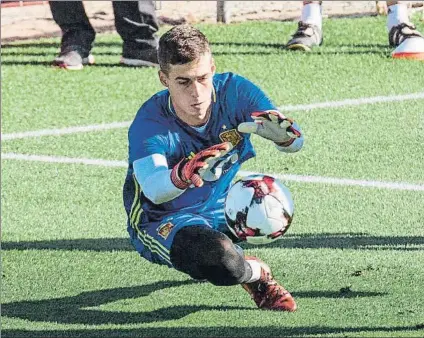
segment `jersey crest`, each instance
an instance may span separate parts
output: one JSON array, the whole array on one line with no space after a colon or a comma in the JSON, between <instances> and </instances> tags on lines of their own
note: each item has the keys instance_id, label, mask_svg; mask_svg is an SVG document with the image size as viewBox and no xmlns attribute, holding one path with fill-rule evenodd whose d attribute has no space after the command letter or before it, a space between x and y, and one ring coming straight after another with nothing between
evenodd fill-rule
<instances>
[{"instance_id":1,"label":"jersey crest","mask_svg":"<svg viewBox=\"0 0 424 338\"><path fill-rule=\"evenodd\" d=\"M157 230L158 233L162 238L167 239L169 235L174 227L174 224L170 223L172 222L168 222L164 224L162 224L160 225Z\"/></svg>"},{"instance_id":2,"label":"jersey crest","mask_svg":"<svg viewBox=\"0 0 424 338\"><path fill-rule=\"evenodd\" d=\"M237 146L237 145L242 139L241 135L240 135L236 129L230 129L232 130L227 130L219 134L219 138L224 142L230 142L233 146L233 147Z\"/></svg>"}]
</instances>

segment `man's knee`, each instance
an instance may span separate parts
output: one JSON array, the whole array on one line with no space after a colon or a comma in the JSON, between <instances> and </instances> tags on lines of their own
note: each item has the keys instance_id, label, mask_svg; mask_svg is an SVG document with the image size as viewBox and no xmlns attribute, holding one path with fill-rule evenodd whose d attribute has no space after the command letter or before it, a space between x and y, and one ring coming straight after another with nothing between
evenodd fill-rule
<instances>
[{"instance_id":1,"label":"man's knee","mask_svg":"<svg viewBox=\"0 0 424 338\"><path fill-rule=\"evenodd\" d=\"M186 273L192 277L198 279L206 279L213 284L218 285L232 285L241 283L245 277L246 271L246 263L242 254L238 252L230 239L225 235L208 227L194 226L187 226L178 231L174 239L170 253L171 261L176 269Z\"/></svg>"}]
</instances>

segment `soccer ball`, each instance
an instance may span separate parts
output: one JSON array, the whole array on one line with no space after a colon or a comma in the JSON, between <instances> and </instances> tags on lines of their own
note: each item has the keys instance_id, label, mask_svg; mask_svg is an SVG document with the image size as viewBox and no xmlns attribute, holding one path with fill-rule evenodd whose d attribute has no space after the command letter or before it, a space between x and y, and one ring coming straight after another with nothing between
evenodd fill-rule
<instances>
[{"instance_id":1,"label":"soccer ball","mask_svg":"<svg viewBox=\"0 0 424 338\"><path fill-rule=\"evenodd\" d=\"M275 178L267 175L250 175L239 180L231 187L225 201L225 215L228 227L233 234L242 241L246 241L252 244L265 244L270 243L282 237L289 227L292 221L294 212L294 204L289 190L282 182Z\"/></svg>"}]
</instances>

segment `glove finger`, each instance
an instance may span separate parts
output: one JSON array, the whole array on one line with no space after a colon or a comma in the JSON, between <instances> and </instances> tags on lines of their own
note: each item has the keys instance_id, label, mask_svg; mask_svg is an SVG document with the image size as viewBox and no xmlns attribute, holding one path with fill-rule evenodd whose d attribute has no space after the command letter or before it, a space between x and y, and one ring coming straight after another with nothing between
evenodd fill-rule
<instances>
[{"instance_id":1,"label":"glove finger","mask_svg":"<svg viewBox=\"0 0 424 338\"><path fill-rule=\"evenodd\" d=\"M291 122L289 120L285 119L286 120L281 121L279 124L282 129L286 130L292 126Z\"/></svg>"},{"instance_id":2,"label":"glove finger","mask_svg":"<svg viewBox=\"0 0 424 338\"><path fill-rule=\"evenodd\" d=\"M301 133L300 129L297 124L297 123L294 122L287 130L287 133L293 137L294 138L296 138L301 137Z\"/></svg>"},{"instance_id":3,"label":"glove finger","mask_svg":"<svg viewBox=\"0 0 424 338\"><path fill-rule=\"evenodd\" d=\"M191 182L195 187L199 187L203 186L204 183L202 178L197 174L193 174L191 178Z\"/></svg>"},{"instance_id":4,"label":"glove finger","mask_svg":"<svg viewBox=\"0 0 424 338\"><path fill-rule=\"evenodd\" d=\"M220 152L219 152L218 156L204 158L202 159L208 166L209 167L211 163L213 165L215 163L221 158L229 152L227 151L222 151Z\"/></svg>"},{"instance_id":5,"label":"glove finger","mask_svg":"<svg viewBox=\"0 0 424 338\"><path fill-rule=\"evenodd\" d=\"M230 142L223 142L223 143L212 146L198 153L197 156L198 159L206 159L210 157L220 157L222 156L231 150L233 146Z\"/></svg>"},{"instance_id":6,"label":"glove finger","mask_svg":"<svg viewBox=\"0 0 424 338\"><path fill-rule=\"evenodd\" d=\"M275 142L284 142L288 141L291 137L288 135L286 130L281 128L280 124L268 121L264 121L263 124L263 128L259 129L257 134L265 138Z\"/></svg>"},{"instance_id":7,"label":"glove finger","mask_svg":"<svg viewBox=\"0 0 424 338\"><path fill-rule=\"evenodd\" d=\"M218 150L211 150L207 149L207 150L202 151L196 155L196 161L202 162L210 158L216 158L220 156L221 152Z\"/></svg>"},{"instance_id":8,"label":"glove finger","mask_svg":"<svg viewBox=\"0 0 424 338\"><path fill-rule=\"evenodd\" d=\"M255 120L253 121L267 121L278 124L279 123L285 120L287 120L284 115L283 115L277 111L267 111L269 112L259 113L252 113L251 117Z\"/></svg>"},{"instance_id":9,"label":"glove finger","mask_svg":"<svg viewBox=\"0 0 424 338\"><path fill-rule=\"evenodd\" d=\"M268 116L270 121L275 123L279 123L281 121L285 119L284 115L283 115L277 111L268 111Z\"/></svg>"},{"instance_id":10,"label":"glove finger","mask_svg":"<svg viewBox=\"0 0 424 338\"><path fill-rule=\"evenodd\" d=\"M274 123L278 123L280 120L277 116L267 114L269 115L263 116L251 116L254 121L257 122L263 122L265 121Z\"/></svg>"},{"instance_id":11,"label":"glove finger","mask_svg":"<svg viewBox=\"0 0 424 338\"><path fill-rule=\"evenodd\" d=\"M224 156L225 155L229 152L230 152L231 148L232 150L232 144L230 148L227 149L229 150L221 150L219 156L220 157Z\"/></svg>"},{"instance_id":12,"label":"glove finger","mask_svg":"<svg viewBox=\"0 0 424 338\"><path fill-rule=\"evenodd\" d=\"M272 121L267 117L256 117L252 116L252 120L253 118L254 122L259 123L266 122L264 121L269 122Z\"/></svg>"},{"instance_id":13,"label":"glove finger","mask_svg":"<svg viewBox=\"0 0 424 338\"><path fill-rule=\"evenodd\" d=\"M251 116L253 119L262 118L267 120L271 119L269 117L269 113L266 111L262 111L260 112L253 112L252 111Z\"/></svg>"},{"instance_id":14,"label":"glove finger","mask_svg":"<svg viewBox=\"0 0 424 338\"><path fill-rule=\"evenodd\" d=\"M232 147L233 147L231 142L223 142L223 143L215 145L206 150L213 149L221 151L228 151L232 149Z\"/></svg>"},{"instance_id":15,"label":"glove finger","mask_svg":"<svg viewBox=\"0 0 424 338\"><path fill-rule=\"evenodd\" d=\"M256 133L258 129L258 124L254 122L244 122L240 124L239 124L237 128L238 131L242 133Z\"/></svg>"},{"instance_id":16,"label":"glove finger","mask_svg":"<svg viewBox=\"0 0 424 338\"><path fill-rule=\"evenodd\" d=\"M195 161L198 162L206 163L206 164L212 160L223 156L229 152L233 147L231 143L229 142L225 142L220 144L219 144L206 149L198 153L195 157ZM201 168L204 169L206 168Z\"/></svg>"},{"instance_id":17,"label":"glove finger","mask_svg":"<svg viewBox=\"0 0 424 338\"><path fill-rule=\"evenodd\" d=\"M297 131L293 132L289 130L288 129L287 134L288 136L289 134L290 138L297 138L301 137L301 134Z\"/></svg>"},{"instance_id":18,"label":"glove finger","mask_svg":"<svg viewBox=\"0 0 424 338\"><path fill-rule=\"evenodd\" d=\"M267 111L259 112L255 112L251 113L251 117L255 119L256 118L261 118L259 117L265 118L270 121L278 121L286 119L286 118L283 114L278 111L274 110L269 110Z\"/></svg>"},{"instance_id":19,"label":"glove finger","mask_svg":"<svg viewBox=\"0 0 424 338\"><path fill-rule=\"evenodd\" d=\"M285 130L286 130L287 134L291 136L292 138L296 138L301 136L301 132L298 129L298 127L296 123L292 121L286 119L280 123L280 127Z\"/></svg>"},{"instance_id":20,"label":"glove finger","mask_svg":"<svg viewBox=\"0 0 424 338\"><path fill-rule=\"evenodd\" d=\"M222 143L212 147L213 148L219 151L219 155L216 157L221 157L225 155L233 149L233 146L231 142L224 142Z\"/></svg>"},{"instance_id":21,"label":"glove finger","mask_svg":"<svg viewBox=\"0 0 424 338\"><path fill-rule=\"evenodd\" d=\"M192 172L197 172L201 169L207 169L209 165L207 162L199 160L200 161L196 161L192 166Z\"/></svg>"},{"instance_id":22,"label":"glove finger","mask_svg":"<svg viewBox=\"0 0 424 338\"><path fill-rule=\"evenodd\" d=\"M269 121L265 121L261 123L263 125L258 127L258 133L260 133L262 128L268 132L279 133L277 134L281 133L281 129L280 124Z\"/></svg>"}]
</instances>

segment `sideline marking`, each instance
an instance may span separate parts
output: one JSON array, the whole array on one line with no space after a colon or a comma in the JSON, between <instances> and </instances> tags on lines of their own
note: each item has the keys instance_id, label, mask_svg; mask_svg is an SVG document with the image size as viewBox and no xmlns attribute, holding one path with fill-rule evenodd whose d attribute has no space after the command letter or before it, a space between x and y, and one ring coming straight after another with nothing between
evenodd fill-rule
<instances>
[{"instance_id":1,"label":"sideline marking","mask_svg":"<svg viewBox=\"0 0 424 338\"><path fill-rule=\"evenodd\" d=\"M414 184L403 182L390 182L384 181L362 180L342 178L337 178L320 176L285 174L271 174L270 175L278 178L284 181L290 181L306 183L313 183L337 185L348 186L358 186L370 188L390 189L394 190L415 191L424 191L424 184ZM38 155L29 155L13 153L2 153L1 155L2 159L6 159L54 163L77 164L93 165L107 167L114 167L127 168L127 161L106 160L98 159L77 158L61 157ZM238 176L246 176L254 174L261 174L261 173L242 170L238 172Z\"/></svg>"},{"instance_id":2,"label":"sideline marking","mask_svg":"<svg viewBox=\"0 0 424 338\"><path fill-rule=\"evenodd\" d=\"M349 99L338 101L332 101L309 104L293 105L282 106L277 108L282 112L304 111L323 108L331 108L353 106L400 101L424 99L424 92L417 93L389 96L378 96L365 98ZM106 124L98 124L83 126L79 126L56 129L46 129L33 131L4 134L1 135L1 141L34 137L49 136L57 136L61 135L86 132L95 131L99 131L129 127L132 121L125 121L123 122L114 122Z\"/></svg>"}]
</instances>

